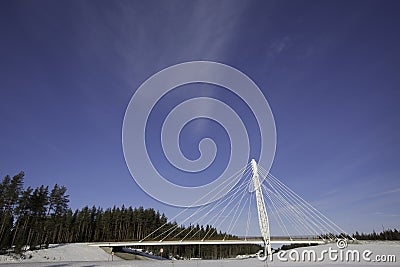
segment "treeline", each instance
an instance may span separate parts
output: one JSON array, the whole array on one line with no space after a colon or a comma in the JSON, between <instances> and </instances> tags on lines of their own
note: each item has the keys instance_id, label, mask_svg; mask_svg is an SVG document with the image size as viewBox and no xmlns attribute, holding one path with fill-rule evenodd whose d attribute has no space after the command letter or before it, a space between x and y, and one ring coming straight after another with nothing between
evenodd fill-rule
<instances>
[{"instance_id":1,"label":"treeline","mask_svg":"<svg viewBox=\"0 0 400 267\"><path fill-rule=\"evenodd\" d=\"M396 229L388 229L386 230L381 231L383 232L377 233L374 230L373 232L368 234L362 233L361 234L357 232L352 236L358 240L400 240L400 232Z\"/></svg>"},{"instance_id":2,"label":"treeline","mask_svg":"<svg viewBox=\"0 0 400 267\"><path fill-rule=\"evenodd\" d=\"M174 238L178 239L187 238L202 239L208 232L207 239L235 239L235 237L218 231L210 225L204 226L197 225L186 227L168 221L166 216L153 209L135 208L122 206L104 209L97 207L86 207L73 211L68 207L69 199L67 188L56 184L52 189L44 185L34 188L24 188L24 173L22 172L12 177L6 176L0 184L0 250L4 252L11 248L17 252L27 248L33 249L46 247L50 244L85 242L110 242L139 240L145 238L149 240L159 238L167 230L175 226ZM242 245L244 246L230 246L218 247L208 246L203 249L199 247L172 247L167 249L165 253L176 254L186 257L196 257L200 256L204 258L223 257L230 257L242 252L256 252L258 247Z\"/></svg>"},{"instance_id":3,"label":"treeline","mask_svg":"<svg viewBox=\"0 0 400 267\"><path fill-rule=\"evenodd\" d=\"M0 250L3 251L10 248L15 248L17 251L26 246L34 247L39 245L48 244L56 240L60 240L65 230L65 226L63 220L70 211L68 207L69 199L66 193L67 189L63 186L56 185L50 190L48 186L42 186L34 188L29 187L24 190L24 173L22 172L12 177L7 175L0 184Z\"/></svg>"}]
</instances>

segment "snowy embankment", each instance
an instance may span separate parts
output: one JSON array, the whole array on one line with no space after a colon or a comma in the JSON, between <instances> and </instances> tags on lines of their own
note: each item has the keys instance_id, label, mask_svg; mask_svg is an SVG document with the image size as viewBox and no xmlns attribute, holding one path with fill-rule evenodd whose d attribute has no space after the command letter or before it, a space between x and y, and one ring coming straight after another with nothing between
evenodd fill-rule
<instances>
[{"instance_id":1,"label":"snowy embankment","mask_svg":"<svg viewBox=\"0 0 400 267\"><path fill-rule=\"evenodd\" d=\"M23 262L25 263L30 262L60 262L83 261L111 261L111 255L106 252L102 249L98 247L94 247L83 243L76 243L72 244L51 244L48 249L44 249L32 251L28 251L24 253L26 259L16 259L10 256L0 256L0 263ZM120 259L114 256L114 260L120 260Z\"/></svg>"}]
</instances>

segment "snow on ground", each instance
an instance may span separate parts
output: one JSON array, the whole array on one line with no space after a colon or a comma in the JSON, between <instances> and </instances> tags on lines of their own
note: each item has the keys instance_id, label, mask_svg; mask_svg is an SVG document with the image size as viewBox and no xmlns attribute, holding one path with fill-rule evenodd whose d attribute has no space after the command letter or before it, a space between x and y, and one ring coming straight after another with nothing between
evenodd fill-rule
<instances>
[{"instance_id":1,"label":"snow on ground","mask_svg":"<svg viewBox=\"0 0 400 267\"><path fill-rule=\"evenodd\" d=\"M25 260L15 265L22 266L117 266L150 267L166 266L179 267L239 267L254 266L258 267L273 266L323 266L328 265L333 267L340 266L381 266L385 265L394 266L399 266L400 258L400 242L394 241L372 241L359 244L351 244L346 248L340 249L334 244L329 244L303 248L287 251L285 255L280 255L280 259L286 259L289 261L284 262L279 259L277 254L274 254L273 262L262 262L255 258L249 259L204 260L170 261L126 261L114 258L111 262L111 256L98 247L91 247L85 244L75 244L61 245L45 250L34 252L32 259ZM377 256L386 256L387 259L389 255L394 255L395 258L391 258L394 262L379 263L375 261ZM308 261L308 255L315 253L315 260ZM329 250L334 260L336 254L339 258L333 261L329 256ZM358 254L354 251L358 251L360 257L359 261L355 255ZM295 257L299 257L299 261L292 261ZM343 254L343 260L340 260L340 254ZM301 260L304 253L306 260ZM318 261L322 256L323 254L323 260ZM350 259L347 262L346 257Z\"/></svg>"},{"instance_id":2,"label":"snow on ground","mask_svg":"<svg viewBox=\"0 0 400 267\"><path fill-rule=\"evenodd\" d=\"M17 260L10 257L4 256L0 256L0 264L3 263L22 262L20 263L47 262L60 262L83 261L111 261L111 255L106 252L100 248L96 247L93 247L83 243L76 243L72 244L59 244L49 245L48 249L37 250L24 252L26 259L22 260ZM115 261L122 260L117 257L113 256Z\"/></svg>"}]
</instances>

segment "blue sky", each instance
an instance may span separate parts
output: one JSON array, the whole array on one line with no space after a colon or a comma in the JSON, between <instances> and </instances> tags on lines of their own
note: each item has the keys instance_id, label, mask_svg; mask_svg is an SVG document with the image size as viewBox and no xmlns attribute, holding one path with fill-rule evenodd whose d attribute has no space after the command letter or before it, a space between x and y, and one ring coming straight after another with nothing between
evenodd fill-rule
<instances>
[{"instance_id":1,"label":"blue sky","mask_svg":"<svg viewBox=\"0 0 400 267\"><path fill-rule=\"evenodd\" d=\"M271 172L285 183L348 231L371 231L383 227L400 227L400 143L399 98L400 38L398 33L400 4L395 1L40 1L0 1L0 176L15 174L22 170L26 172L26 184L33 186L58 183L68 186L72 209L92 204L101 206L126 205L152 207L173 215L176 210L149 197L139 188L131 177L124 160L121 142L122 123L126 107L138 87L153 74L171 65L194 60L217 61L240 69L255 81L267 99L274 114L277 130L277 149ZM197 132L196 140L207 134L219 135L213 124ZM190 150L191 139L184 152L195 157L197 150ZM204 93L213 88L204 86Z\"/></svg>"}]
</instances>

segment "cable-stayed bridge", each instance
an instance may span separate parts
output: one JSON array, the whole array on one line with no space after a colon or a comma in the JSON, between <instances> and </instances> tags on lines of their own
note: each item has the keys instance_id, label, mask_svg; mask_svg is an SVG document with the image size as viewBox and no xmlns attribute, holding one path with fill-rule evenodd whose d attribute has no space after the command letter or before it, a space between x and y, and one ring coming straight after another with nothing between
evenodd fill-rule
<instances>
[{"instance_id":1,"label":"cable-stayed bridge","mask_svg":"<svg viewBox=\"0 0 400 267\"><path fill-rule=\"evenodd\" d=\"M184 209L171 219L140 240L125 242L113 242L93 243L92 246L117 247L199 245L224 245L255 244L264 246L264 255L272 255L272 244L320 244L335 241L339 238L347 239L351 237L345 231L279 180L252 160L252 161L235 174L241 176L239 182L221 198L207 205L195 208L189 207ZM227 191L237 179L228 179L203 197L205 198L214 193ZM281 237L271 237L271 229L275 233ZM236 233L244 233L241 238L232 235ZM216 229L224 230L224 234L218 233ZM207 226L205 229L199 225Z\"/></svg>"}]
</instances>

